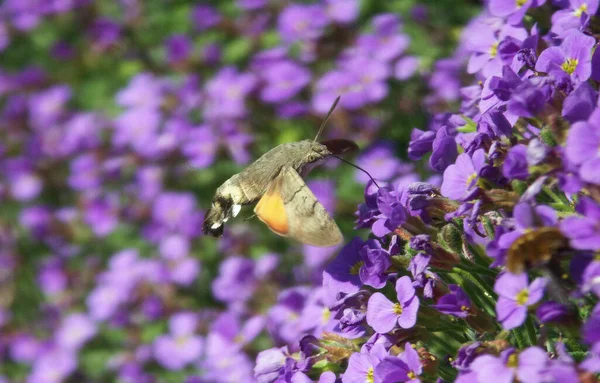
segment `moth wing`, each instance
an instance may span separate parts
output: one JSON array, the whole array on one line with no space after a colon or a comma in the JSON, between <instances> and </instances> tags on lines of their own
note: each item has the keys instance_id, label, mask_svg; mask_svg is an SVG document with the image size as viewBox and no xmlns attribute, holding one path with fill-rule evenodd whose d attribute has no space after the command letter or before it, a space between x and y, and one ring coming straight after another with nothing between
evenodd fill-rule
<instances>
[{"instance_id":1,"label":"moth wing","mask_svg":"<svg viewBox=\"0 0 600 383\"><path fill-rule=\"evenodd\" d=\"M286 212L282 191L283 178L279 175L269 185L266 192L263 195L255 207L254 211L258 218L268 226L270 230L281 236L287 236L289 232L288 216Z\"/></svg>"},{"instance_id":2,"label":"moth wing","mask_svg":"<svg viewBox=\"0 0 600 383\"><path fill-rule=\"evenodd\" d=\"M325 247L333 246L343 241L343 237L336 223L305 183L299 174L292 167L284 167L282 171L281 193L283 197L283 201L288 220L289 231L288 236L296 239L305 244L316 246Z\"/></svg>"},{"instance_id":3,"label":"moth wing","mask_svg":"<svg viewBox=\"0 0 600 383\"><path fill-rule=\"evenodd\" d=\"M255 207L254 212L272 231L279 235L293 238L305 244L323 247L333 246L342 242L343 237L337 225L321 203L319 202L300 176L295 170L289 167L284 167L281 172L271 183L264 194Z\"/></svg>"}]
</instances>

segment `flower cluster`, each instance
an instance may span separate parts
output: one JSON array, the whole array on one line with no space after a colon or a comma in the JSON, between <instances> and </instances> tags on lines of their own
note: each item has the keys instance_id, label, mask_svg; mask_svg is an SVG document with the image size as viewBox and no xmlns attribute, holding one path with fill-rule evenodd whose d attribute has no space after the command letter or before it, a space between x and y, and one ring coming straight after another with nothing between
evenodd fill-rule
<instances>
[{"instance_id":1,"label":"flower cluster","mask_svg":"<svg viewBox=\"0 0 600 383\"><path fill-rule=\"evenodd\" d=\"M255 371L259 382L334 381L331 372L343 383L384 383L430 381L485 382L565 382L596 381L600 368L600 264L597 257L600 244L600 109L597 89L600 78L597 13L599 1L489 0L483 11L466 26L454 57L438 61L429 77L430 95L423 100L434 114L428 129L413 129L407 155L415 161L425 158L431 169L443 176L423 182L405 182L401 179L366 186L363 204L357 209L357 228L370 229L370 239L353 238L326 268L323 277L323 295L329 318L320 336L307 335L300 343L300 350L272 349L259 354ZM448 110L448 102L456 105L455 113Z\"/></svg>"},{"instance_id":2,"label":"flower cluster","mask_svg":"<svg viewBox=\"0 0 600 383\"><path fill-rule=\"evenodd\" d=\"M37 2L10 0L0 4L0 224L0 381L30 382L95 381L148 382L253 382L256 353L277 344L298 351L298 342L307 334L320 335L328 322L329 308L321 285L323 268L335 249L285 248L263 232L251 230L243 223L230 225L220 242L201 236L201 222L217 185L270 146L292 139L312 138L319 123L337 95L344 95L326 135L350 137L367 144L375 140L388 117L381 116L383 102L398 92L398 84L416 74L420 62L406 53L410 43L398 15L381 8L361 13L359 0L328 0L313 4L239 0L212 6L197 2L158 5L139 1L59 1ZM414 178L411 166L403 165L388 142L373 145L358 159L365 167L378 166L378 179ZM330 212L336 210L335 181L317 179L308 184ZM344 181L350 192L361 189L364 177L345 171ZM345 198L356 203L355 193ZM286 254L269 253L270 247Z\"/></svg>"}]
</instances>

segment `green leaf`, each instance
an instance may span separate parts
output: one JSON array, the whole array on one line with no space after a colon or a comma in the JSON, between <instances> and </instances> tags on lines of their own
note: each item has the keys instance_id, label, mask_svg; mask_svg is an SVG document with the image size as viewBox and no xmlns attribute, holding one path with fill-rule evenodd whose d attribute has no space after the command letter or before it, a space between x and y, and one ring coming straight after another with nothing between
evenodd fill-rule
<instances>
[{"instance_id":1,"label":"green leaf","mask_svg":"<svg viewBox=\"0 0 600 383\"><path fill-rule=\"evenodd\" d=\"M225 63L232 64L238 63L247 58L251 51L252 45L251 40L247 38L239 38L234 40L225 46L223 53L223 60Z\"/></svg>"}]
</instances>

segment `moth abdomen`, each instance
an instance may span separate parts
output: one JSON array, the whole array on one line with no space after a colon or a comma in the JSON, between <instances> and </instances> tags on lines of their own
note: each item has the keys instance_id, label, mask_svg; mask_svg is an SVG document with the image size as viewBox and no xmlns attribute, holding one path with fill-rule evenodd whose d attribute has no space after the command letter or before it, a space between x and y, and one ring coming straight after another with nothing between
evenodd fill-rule
<instances>
[{"instance_id":1,"label":"moth abdomen","mask_svg":"<svg viewBox=\"0 0 600 383\"><path fill-rule=\"evenodd\" d=\"M239 212L241 208L241 205L235 204L231 197L225 197L217 195L213 199L211 207L207 212L203 224L203 233L216 237L221 237L223 234L224 223L228 221L231 217L235 217Z\"/></svg>"}]
</instances>

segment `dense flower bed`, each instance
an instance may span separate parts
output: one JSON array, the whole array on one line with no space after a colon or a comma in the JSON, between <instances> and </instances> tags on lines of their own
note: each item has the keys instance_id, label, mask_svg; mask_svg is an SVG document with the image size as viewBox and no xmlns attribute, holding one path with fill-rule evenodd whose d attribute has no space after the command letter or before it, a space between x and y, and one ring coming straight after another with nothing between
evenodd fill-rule
<instances>
[{"instance_id":1,"label":"dense flower bed","mask_svg":"<svg viewBox=\"0 0 600 383\"><path fill-rule=\"evenodd\" d=\"M86 0L35 2L7 0L0 5L0 331L0 381L247 382L388 383L410 381L512 382L595 381L600 369L600 261L600 129L597 82L600 78L600 53L596 53L598 0L489 0L461 32L457 48L449 58L437 59L451 50L455 12L467 18L473 9L440 0L429 6L402 1L327 0L307 3L246 0L200 3L123 0L119 2ZM352 138L367 147L356 160L378 180L377 186L364 174L326 163L330 177L309 180L310 186L348 235L343 248L289 247L238 219L219 241L201 236L202 215L219 183L275 144L314 136L315 129L337 95L343 96L325 136ZM407 155L396 151L412 125ZM426 128L421 107L431 114Z\"/></svg>"}]
</instances>

